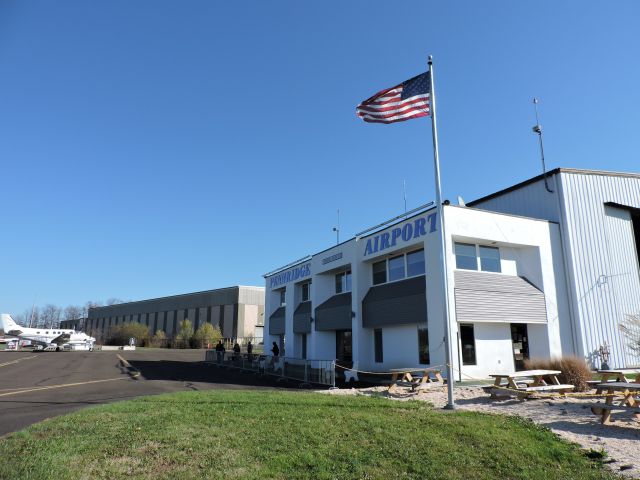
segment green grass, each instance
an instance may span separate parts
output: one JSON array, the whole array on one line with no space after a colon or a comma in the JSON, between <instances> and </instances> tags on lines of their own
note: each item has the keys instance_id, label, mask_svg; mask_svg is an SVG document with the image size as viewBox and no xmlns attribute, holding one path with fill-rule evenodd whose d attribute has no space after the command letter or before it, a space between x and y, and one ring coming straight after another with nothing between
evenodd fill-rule
<instances>
[{"instance_id":1,"label":"green grass","mask_svg":"<svg viewBox=\"0 0 640 480\"><path fill-rule=\"evenodd\" d=\"M197 479L201 478L248 479L491 479L610 479L614 477L574 445L561 441L549 431L524 420L467 412L446 413L432 410L425 402L400 402L364 397L341 397L301 392L264 392L208 391L177 393L94 407L43 422L0 440L0 478L25 479Z\"/></svg>"}]
</instances>

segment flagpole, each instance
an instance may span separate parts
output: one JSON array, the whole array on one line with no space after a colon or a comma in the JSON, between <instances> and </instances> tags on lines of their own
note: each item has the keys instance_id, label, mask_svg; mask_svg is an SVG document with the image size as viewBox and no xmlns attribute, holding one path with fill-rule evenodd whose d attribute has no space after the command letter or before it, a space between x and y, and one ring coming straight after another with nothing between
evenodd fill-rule
<instances>
[{"instance_id":1,"label":"flagpole","mask_svg":"<svg viewBox=\"0 0 640 480\"><path fill-rule=\"evenodd\" d=\"M432 58L431 54L428 59L430 82L430 114L432 122L432 131L434 155L435 184L436 192L437 215L439 220L439 224L442 258L442 276L444 304L445 340L445 349L447 376L448 401L444 409L452 409L456 408L454 400L453 384L454 380L453 369L453 360L451 340L451 330L449 310L448 275L445 230L445 225L444 210L442 202L439 159L436 114L436 101L434 75Z\"/></svg>"}]
</instances>

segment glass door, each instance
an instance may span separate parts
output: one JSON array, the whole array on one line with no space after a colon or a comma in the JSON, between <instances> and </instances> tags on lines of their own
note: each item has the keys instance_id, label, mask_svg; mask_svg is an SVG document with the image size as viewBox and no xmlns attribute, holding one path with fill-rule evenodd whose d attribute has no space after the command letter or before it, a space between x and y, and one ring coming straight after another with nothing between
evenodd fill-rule
<instances>
[{"instance_id":1,"label":"glass door","mask_svg":"<svg viewBox=\"0 0 640 480\"><path fill-rule=\"evenodd\" d=\"M524 361L529 359L529 352L527 328L527 324L511 324L511 335L515 370L520 371L525 369Z\"/></svg>"}]
</instances>

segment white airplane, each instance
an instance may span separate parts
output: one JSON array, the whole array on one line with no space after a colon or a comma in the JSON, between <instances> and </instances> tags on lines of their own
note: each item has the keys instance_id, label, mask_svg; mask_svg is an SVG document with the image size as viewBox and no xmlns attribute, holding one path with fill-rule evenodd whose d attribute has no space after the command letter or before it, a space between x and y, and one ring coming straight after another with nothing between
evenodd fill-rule
<instances>
[{"instance_id":1,"label":"white airplane","mask_svg":"<svg viewBox=\"0 0 640 480\"><path fill-rule=\"evenodd\" d=\"M85 349L92 350L95 342L95 338L89 336L82 332L75 332L75 330L54 328L55 329L22 327L15 322L9 314L0 314L1 325L6 335L10 335L15 336L23 340L29 340L34 344L41 349L52 350L71 349Z\"/></svg>"}]
</instances>

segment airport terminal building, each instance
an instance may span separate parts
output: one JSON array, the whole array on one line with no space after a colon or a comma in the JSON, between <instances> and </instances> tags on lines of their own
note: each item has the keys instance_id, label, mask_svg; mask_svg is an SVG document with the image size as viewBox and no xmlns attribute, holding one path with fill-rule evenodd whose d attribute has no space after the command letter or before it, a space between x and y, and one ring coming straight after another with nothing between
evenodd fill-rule
<instances>
[{"instance_id":1,"label":"airport terminal building","mask_svg":"<svg viewBox=\"0 0 640 480\"><path fill-rule=\"evenodd\" d=\"M85 325L87 333L104 337L110 327L125 323L136 322L148 326L150 334L154 334L157 330L163 330L169 339L174 338L180 328L180 324L185 318L190 320L195 331L205 321L219 327L224 338L230 339L255 338L262 338L264 321L264 287L235 286L231 287L113 305L90 308Z\"/></svg>"},{"instance_id":2,"label":"airport terminal building","mask_svg":"<svg viewBox=\"0 0 640 480\"><path fill-rule=\"evenodd\" d=\"M557 169L465 205L444 205L449 314L455 374L464 380L523 368L524 359L576 354L599 366L598 348L607 343L611 351L610 365L617 367L640 365L640 361L618 328L628 315L640 314L640 272L638 260L640 241L640 175L568 169ZM445 365L445 296L442 287L442 259L436 207L431 206L378 226L342 243L266 274L265 321L265 342L278 342L286 356L313 359L334 359L359 370L386 371L392 368Z\"/></svg>"}]
</instances>

